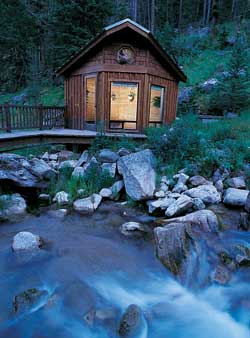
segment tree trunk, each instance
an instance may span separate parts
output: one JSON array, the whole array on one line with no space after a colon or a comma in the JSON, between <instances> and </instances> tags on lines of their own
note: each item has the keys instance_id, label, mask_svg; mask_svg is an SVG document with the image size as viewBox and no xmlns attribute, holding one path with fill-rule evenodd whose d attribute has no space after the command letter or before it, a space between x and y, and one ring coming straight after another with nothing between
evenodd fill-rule
<instances>
[{"instance_id":1,"label":"tree trunk","mask_svg":"<svg viewBox=\"0 0 250 338\"><path fill-rule=\"evenodd\" d=\"M178 27L179 31L181 29L182 19L183 2L183 0L180 0L179 7L179 14L178 23Z\"/></svg>"},{"instance_id":2,"label":"tree trunk","mask_svg":"<svg viewBox=\"0 0 250 338\"><path fill-rule=\"evenodd\" d=\"M211 7L211 0L208 0L207 7L207 13L206 22L206 26L209 26L210 17Z\"/></svg>"},{"instance_id":3,"label":"tree trunk","mask_svg":"<svg viewBox=\"0 0 250 338\"><path fill-rule=\"evenodd\" d=\"M151 0L151 22L150 29L153 34L155 30L155 0Z\"/></svg>"},{"instance_id":4,"label":"tree trunk","mask_svg":"<svg viewBox=\"0 0 250 338\"><path fill-rule=\"evenodd\" d=\"M206 20L207 6L207 0L203 0L203 17L202 22L204 27L206 24Z\"/></svg>"}]
</instances>

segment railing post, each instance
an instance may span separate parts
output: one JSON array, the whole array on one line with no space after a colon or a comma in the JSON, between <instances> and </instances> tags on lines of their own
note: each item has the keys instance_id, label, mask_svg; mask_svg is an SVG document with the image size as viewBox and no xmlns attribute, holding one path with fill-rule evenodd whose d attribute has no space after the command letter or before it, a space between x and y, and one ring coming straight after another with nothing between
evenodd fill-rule
<instances>
[{"instance_id":1,"label":"railing post","mask_svg":"<svg viewBox=\"0 0 250 338\"><path fill-rule=\"evenodd\" d=\"M5 106L6 125L6 132L11 132L11 124L10 111L9 106L7 103Z\"/></svg>"},{"instance_id":2,"label":"railing post","mask_svg":"<svg viewBox=\"0 0 250 338\"><path fill-rule=\"evenodd\" d=\"M43 110L41 105L38 106L39 120L39 129L42 130L43 128Z\"/></svg>"}]
</instances>

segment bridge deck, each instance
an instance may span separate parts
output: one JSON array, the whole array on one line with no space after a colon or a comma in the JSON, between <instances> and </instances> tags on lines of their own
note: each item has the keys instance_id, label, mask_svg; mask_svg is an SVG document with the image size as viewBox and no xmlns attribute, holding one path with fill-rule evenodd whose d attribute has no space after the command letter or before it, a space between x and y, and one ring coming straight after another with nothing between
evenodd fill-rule
<instances>
[{"instance_id":1,"label":"bridge deck","mask_svg":"<svg viewBox=\"0 0 250 338\"><path fill-rule=\"evenodd\" d=\"M63 129L52 129L50 130L33 130L19 131L17 130L10 133L4 132L0 133L0 152L5 151L12 148L20 148L24 147L28 145L33 145L45 143L49 143L53 144L57 143L68 144L78 144L89 145L94 138L99 134L94 131L85 130ZM132 139L141 140L145 139L147 137L143 134L129 133L120 134L122 133L105 133L105 136L112 137L122 137L124 136Z\"/></svg>"}]
</instances>

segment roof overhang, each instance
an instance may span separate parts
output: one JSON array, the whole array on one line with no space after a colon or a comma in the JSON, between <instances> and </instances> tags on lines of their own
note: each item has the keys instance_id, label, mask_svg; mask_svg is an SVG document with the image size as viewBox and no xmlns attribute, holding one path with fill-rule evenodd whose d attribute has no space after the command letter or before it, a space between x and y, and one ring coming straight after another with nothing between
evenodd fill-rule
<instances>
[{"instance_id":1,"label":"roof overhang","mask_svg":"<svg viewBox=\"0 0 250 338\"><path fill-rule=\"evenodd\" d=\"M125 19L108 26L103 29L102 33L92 40L89 44L82 48L77 53L73 55L60 67L55 71L58 76L71 72L70 71L80 60L88 55L90 51L102 42L109 36L126 28L129 28L144 37L162 58L167 67L171 67L172 71L175 75L178 80L181 81L186 82L187 78L185 74L169 55L167 54L154 37L152 33L148 30L142 26L135 22L130 19Z\"/></svg>"}]
</instances>

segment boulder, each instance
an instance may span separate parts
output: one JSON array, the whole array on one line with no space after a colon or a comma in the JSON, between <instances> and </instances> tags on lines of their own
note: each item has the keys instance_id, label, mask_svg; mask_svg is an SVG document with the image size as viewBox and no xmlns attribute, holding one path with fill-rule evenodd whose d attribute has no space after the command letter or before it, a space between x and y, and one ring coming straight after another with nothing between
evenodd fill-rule
<instances>
[{"instance_id":1,"label":"boulder","mask_svg":"<svg viewBox=\"0 0 250 338\"><path fill-rule=\"evenodd\" d=\"M181 195L178 199L173 202L167 209L165 213L165 214L167 217L171 217L178 216L183 214L193 207L193 200L189 197L185 195Z\"/></svg>"},{"instance_id":2,"label":"boulder","mask_svg":"<svg viewBox=\"0 0 250 338\"><path fill-rule=\"evenodd\" d=\"M83 167L84 170L86 175L88 175L92 173L90 172L94 169L99 168L98 166L98 162L96 158L94 156L92 157L91 157L89 161L84 164Z\"/></svg>"},{"instance_id":3,"label":"boulder","mask_svg":"<svg viewBox=\"0 0 250 338\"><path fill-rule=\"evenodd\" d=\"M250 190L247 196L247 198L245 204L245 209L249 214L250 212Z\"/></svg>"},{"instance_id":4,"label":"boulder","mask_svg":"<svg viewBox=\"0 0 250 338\"><path fill-rule=\"evenodd\" d=\"M0 195L0 221L7 221L14 222L19 221L24 217L26 216L26 212L27 206L25 200L18 194L15 194L11 195Z\"/></svg>"},{"instance_id":5,"label":"boulder","mask_svg":"<svg viewBox=\"0 0 250 338\"><path fill-rule=\"evenodd\" d=\"M142 151L125 156L121 157L118 161L118 169L119 173L123 176L125 187L126 192L132 200L139 201L149 199L153 197L155 189L156 181L156 173L154 169L154 165L155 161L154 157L151 151L147 149Z\"/></svg>"},{"instance_id":6,"label":"boulder","mask_svg":"<svg viewBox=\"0 0 250 338\"><path fill-rule=\"evenodd\" d=\"M120 337L146 338L148 334L148 328L146 320L144 316L143 312L139 306L132 304L126 309L126 310L121 319L119 327L119 333Z\"/></svg>"},{"instance_id":7,"label":"boulder","mask_svg":"<svg viewBox=\"0 0 250 338\"><path fill-rule=\"evenodd\" d=\"M214 185L218 192L222 194L224 190L224 185L222 180L218 180Z\"/></svg>"},{"instance_id":8,"label":"boulder","mask_svg":"<svg viewBox=\"0 0 250 338\"><path fill-rule=\"evenodd\" d=\"M88 150L85 150L81 155L78 161L77 162L76 166L79 167L81 166L88 161L89 155L89 154Z\"/></svg>"},{"instance_id":9,"label":"boulder","mask_svg":"<svg viewBox=\"0 0 250 338\"><path fill-rule=\"evenodd\" d=\"M13 304L13 308L15 313L24 313L29 311L35 307L46 304L49 295L47 291L48 290L42 290L34 288L32 288L20 293L14 297Z\"/></svg>"},{"instance_id":10,"label":"boulder","mask_svg":"<svg viewBox=\"0 0 250 338\"><path fill-rule=\"evenodd\" d=\"M172 191L174 192L172 193L180 193L187 190L188 189L186 185L187 180L188 182L189 176L183 173L181 173L176 175L175 174L174 179L178 178L177 184L174 187Z\"/></svg>"},{"instance_id":11,"label":"boulder","mask_svg":"<svg viewBox=\"0 0 250 338\"><path fill-rule=\"evenodd\" d=\"M75 167L72 173L72 177L76 178L80 178L84 176L85 175L85 171L83 167L78 166L76 167Z\"/></svg>"},{"instance_id":12,"label":"boulder","mask_svg":"<svg viewBox=\"0 0 250 338\"><path fill-rule=\"evenodd\" d=\"M241 177L234 177L227 180L227 183L230 187L238 189L244 189L246 188L246 184L245 180L243 176L239 176Z\"/></svg>"},{"instance_id":13,"label":"boulder","mask_svg":"<svg viewBox=\"0 0 250 338\"><path fill-rule=\"evenodd\" d=\"M206 204L212 204L219 203L221 200L221 196L220 194L213 185L209 184L205 184L207 185L202 185L192 189L185 191L184 195L185 194L190 197L195 198L199 198Z\"/></svg>"},{"instance_id":14,"label":"boulder","mask_svg":"<svg viewBox=\"0 0 250 338\"><path fill-rule=\"evenodd\" d=\"M163 227L158 227L154 229L154 234L156 249L156 255L165 266L174 274L179 274L181 270L183 262L184 262L188 255L190 242L189 232L187 228L187 224L183 222L178 224L178 221L171 221L173 222Z\"/></svg>"},{"instance_id":15,"label":"boulder","mask_svg":"<svg viewBox=\"0 0 250 338\"><path fill-rule=\"evenodd\" d=\"M213 174L213 180L214 184L219 180L223 181L222 182L229 177L230 174L228 170L222 166L223 167L218 168Z\"/></svg>"},{"instance_id":16,"label":"boulder","mask_svg":"<svg viewBox=\"0 0 250 338\"><path fill-rule=\"evenodd\" d=\"M213 211L209 210L201 210L194 212L184 216L170 219L166 219L161 222L165 224L178 223L190 224L191 226L195 226L199 227L201 231L208 232L217 232L218 230L218 221L217 217Z\"/></svg>"},{"instance_id":17,"label":"boulder","mask_svg":"<svg viewBox=\"0 0 250 338\"><path fill-rule=\"evenodd\" d=\"M99 193L100 196L104 198L110 198L112 195L112 190L109 188L103 188Z\"/></svg>"},{"instance_id":18,"label":"boulder","mask_svg":"<svg viewBox=\"0 0 250 338\"><path fill-rule=\"evenodd\" d=\"M112 194L110 198L113 200L117 200L119 197L121 192L124 187L124 183L123 180L118 180L120 181L117 181L113 184L111 188L112 192Z\"/></svg>"},{"instance_id":19,"label":"boulder","mask_svg":"<svg viewBox=\"0 0 250 338\"><path fill-rule=\"evenodd\" d=\"M190 181L191 185L195 187L202 185L206 185L211 183L210 182L202 176L198 175L194 175L196 176L192 176L189 181Z\"/></svg>"},{"instance_id":20,"label":"boulder","mask_svg":"<svg viewBox=\"0 0 250 338\"><path fill-rule=\"evenodd\" d=\"M101 166L101 168L102 172L107 173L110 177L114 178L116 173L116 163L103 163Z\"/></svg>"},{"instance_id":21,"label":"boulder","mask_svg":"<svg viewBox=\"0 0 250 338\"><path fill-rule=\"evenodd\" d=\"M80 213L89 213L93 212L97 209L100 204L102 200L102 197L98 194L94 194L86 198L76 200L73 204L73 206L74 210Z\"/></svg>"},{"instance_id":22,"label":"boulder","mask_svg":"<svg viewBox=\"0 0 250 338\"><path fill-rule=\"evenodd\" d=\"M162 190L158 190L160 191L156 191L154 195L155 195L156 198L164 198L165 196L165 192Z\"/></svg>"},{"instance_id":23,"label":"boulder","mask_svg":"<svg viewBox=\"0 0 250 338\"><path fill-rule=\"evenodd\" d=\"M144 233L148 232L146 228L141 223L137 222L134 222L130 221L132 222L127 222L121 225L120 230L122 234L128 237L142 235L140 234Z\"/></svg>"},{"instance_id":24,"label":"boulder","mask_svg":"<svg viewBox=\"0 0 250 338\"><path fill-rule=\"evenodd\" d=\"M176 200L167 196L167 197L156 200L151 200L147 201L148 209L148 210L150 214L152 213L157 209L165 210L174 203L176 202Z\"/></svg>"},{"instance_id":25,"label":"boulder","mask_svg":"<svg viewBox=\"0 0 250 338\"><path fill-rule=\"evenodd\" d=\"M202 210L206 208L205 204L203 202L200 198L194 198L192 199L193 203L193 209L196 210Z\"/></svg>"},{"instance_id":26,"label":"boulder","mask_svg":"<svg viewBox=\"0 0 250 338\"><path fill-rule=\"evenodd\" d=\"M117 152L120 157L128 155L132 152L126 148L123 147L119 149L118 152Z\"/></svg>"},{"instance_id":27,"label":"boulder","mask_svg":"<svg viewBox=\"0 0 250 338\"><path fill-rule=\"evenodd\" d=\"M6 182L8 182L13 186L28 188L47 188L47 181L51 176L55 174L54 170L53 170L47 165L45 161L37 159L27 160L25 157L14 154L0 154L0 184L6 185Z\"/></svg>"},{"instance_id":28,"label":"boulder","mask_svg":"<svg viewBox=\"0 0 250 338\"><path fill-rule=\"evenodd\" d=\"M245 207L247 199L249 192L248 190L244 190L232 188L228 188L225 192L224 198L223 201L224 204L235 207Z\"/></svg>"},{"instance_id":29,"label":"boulder","mask_svg":"<svg viewBox=\"0 0 250 338\"><path fill-rule=\"evenodd\" d=\"M37 235L32 234L34 233L28 232L20 232L16 234L13 239L12 248L15 251L27 251L38 250L42 244L41 238Z\"/></svg>"},{"instance_id":30,"label":"boulder","mask_svg":"<svg viewBox=\"0 0 250 338\"><path fill-rule=\"evenodd\" d=\"M68 205L70 202L70 198L68 193L63 191L60 191L59 193L58 191L53 199L53 202L56 202L57 204L62 206L63 205Z\"/></svg>"},{"instance_id":31,"label":"boulder","mask_svg":"<svg viewBox=\"0 0 250 338\"><path fill-rule=\"evenodd\" d=\"M58 169L61 171L64 170L72 170L72 172L77 165L77 160L67 160L62 162L61 162Z\"/></svg>"},{"instance_id":32,"label":"boulder","mask_svg":"<svg viewBox=\"0 0 250 338\"><path fill-rule=\"evenodd\" d=\"M100 162L104 163L105 162L112 163L116 162L119 158L119 155L116 153L108 149L102 149L99 153L98 157Z\"/></svg>"},{"instance_id":33,"label":"boulder","mask_svg":"<svg viewBox=\"0 0 250 338\"><path fill-rule=\"evenodd\" d=\"M49 216L54 218L61 219L61 220L65 218L65 217L68 213L68 209L64 209L60 208L62 209L53 210L49 210L48 213Z\"/></svg>"},{"instance_id":34,"label":"boulder","mask_svg":"<svg viewBox=\"0 0 250 338\"><path fill-rule=\"evenodd\" d=\"M65 161L70 160L75 157L75 153L71 151L67 150L61 150L58 154L58 160L61 161Z\"/></svg>"}]
</instances>

